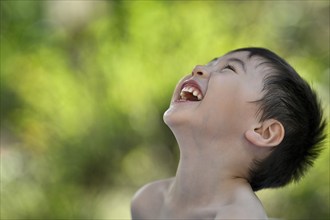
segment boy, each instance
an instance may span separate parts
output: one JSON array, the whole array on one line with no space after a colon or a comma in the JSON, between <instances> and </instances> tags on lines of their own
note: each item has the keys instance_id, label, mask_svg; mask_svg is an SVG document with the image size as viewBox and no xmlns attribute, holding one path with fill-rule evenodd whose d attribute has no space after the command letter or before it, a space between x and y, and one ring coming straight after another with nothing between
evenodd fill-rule
<instances>
[{"instance_id":1,"label":"boy","mask_svg":"<svg viewBox=\"0 0 330 220\"><path fill-rule=\"evenodd\" d=\"M139 190L132 199L131 210L133 219L268 219L261 203L253 192L264 188L281 187L294 180L298 180L319 154L321 141L325 138L324 132L325 124L317 97L311 88L296 72L288 63L274 53L264 48L244 48L230 52L224 56L213 60L205 66L196 66L191 74L183 78L178 84L174 92L169 109L164 113L164 120L174 134L180 149L180 160L175 177L148 184Z\"/></svg>"}]
</instances>

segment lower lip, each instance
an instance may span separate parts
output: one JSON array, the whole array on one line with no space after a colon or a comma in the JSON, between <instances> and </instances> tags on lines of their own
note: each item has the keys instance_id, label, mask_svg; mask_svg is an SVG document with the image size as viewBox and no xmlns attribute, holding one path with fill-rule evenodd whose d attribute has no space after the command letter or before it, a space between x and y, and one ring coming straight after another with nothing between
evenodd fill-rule
<instances>
[{"instance_id":1,"label":"lower lip","mask_svg":"<svg viewBox=\"0 0 330 220\"><path fill-rule=\"evenodd\" d=\"M173 102L176 103L197 103L201 101L196 101L182 100L177 100Z\"/></svg>"}]
</instances>

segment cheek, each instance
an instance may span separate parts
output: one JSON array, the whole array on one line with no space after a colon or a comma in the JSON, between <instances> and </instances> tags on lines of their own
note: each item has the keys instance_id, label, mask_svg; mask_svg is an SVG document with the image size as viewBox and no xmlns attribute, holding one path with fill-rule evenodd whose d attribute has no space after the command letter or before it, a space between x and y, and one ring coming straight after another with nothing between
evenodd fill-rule
<instances>
[{"instance_id":1,"label":"cheek","mask_svg":"<svg viewBox=\"0 0 330 220\"><path fill-rule=\"evenodd\" d=\"M217 112L229 112L227 113L233 112L237 109L238 105L241 100L242 96L242 87L240 83L240 82L229 79L223 78L223 79L213 82L215 83L210 83L207 93L207 98L210 105L213 105L213 109Z\"/></svg>"},{"instance_id":2,"label":"cheek","mask_svg":"<svg viewBox=\"0 0 330 220\"><path fill-rule=\"evenodd\" d=\"M219 84L216 90L207 97L207 104L208 108L203 116L203 121L208 121L208 130L216 131L218 135L223 135L230 136L243 134L245 130L249 127L249 124L254 117L256 109L255 104L248 101L250 95L244 86L238 83L234 83L224 82L223 84Z\"/></svg>"},{"instance_id":3,"label":"cheek","mask_svg":"<svg viewBox=\"0 0 330 220\"><path fill-rule=\"evenodd\" d=\"M230 130L231 131L236 129L236 125L238 122L237 116L243 114L240 112L239 99L238 101L239 96L239 92L232 89L230 94L226 93L220 89L219 92L221 93L214 93L208 96L203 111L203 121L204 125L209 128L207 129L218 134L222 134L226 133ZM229 90L226 91L227 93Z\"/></svg>"},{"instance_id":4,"label":"cheek","mask_svg":"<svg viewBox=\"0 0 330 220\"><path fill-rule=\"evenodd\" d=\"M249 129L251 125L251 122L253 122L254 114L252 110L249 105L242 105L240 102L233 101L228 104L219 104L217 108L214 108L202 117L204 128L204 130L213 136L218 137L230 139L236 138L244 135L245 131Z\"/></svg>"}]
</instances>

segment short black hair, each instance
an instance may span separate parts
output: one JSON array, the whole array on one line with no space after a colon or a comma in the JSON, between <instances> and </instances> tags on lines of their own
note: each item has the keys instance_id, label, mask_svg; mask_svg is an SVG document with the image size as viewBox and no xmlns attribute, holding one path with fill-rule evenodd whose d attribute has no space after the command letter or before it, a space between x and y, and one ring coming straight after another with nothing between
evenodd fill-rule
<instances>
[{"instance_id":1,"label":"short black hair","mask_svg":"<svg viewBox=\"0 0 330 220\"><path fill-rule=\"evenodd\" d=\"M263 79L263 90L264 94L262 98L256 101L259 105L260 121L273 118L281 122L285 130L285 136L281 143L275 147L268 157L260 161L254 161L250 169L249 181L253 190L256 191L265 188L270 188L281 187L293 181L298 181L313 164L315 160L319 155L322 149L322 143L326 136L325 131L326 124L320 102L315 92L303 78L283 59L273 52L264 48L250 47L248 48L243 48L232 51L229 53L245 51L249 52L249 58L256 56L260 57L269 68Z\"/></svg>"}]
</instances>

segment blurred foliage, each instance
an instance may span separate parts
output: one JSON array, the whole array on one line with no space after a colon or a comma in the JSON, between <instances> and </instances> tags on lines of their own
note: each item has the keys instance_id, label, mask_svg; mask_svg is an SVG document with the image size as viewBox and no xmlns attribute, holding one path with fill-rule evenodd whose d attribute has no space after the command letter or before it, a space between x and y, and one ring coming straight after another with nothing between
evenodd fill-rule
<instances>
[{"instance_id":1,"label":"blurred foliage","mask_svg":"<svg viewBox=\"0 0 330 220\"><path fill-rule=\"evenodd\" d=\"M162 120L163 112L167 109L175 83L197 64L203 64L233 49L249 46L261 46L271 49L286 58L318 91L329 117L329 1L31 1L27 0L5 1L1 0L1 181L1 219L129 219L129 201L134 192L145 183L174 175L178 160L178 151L175 139ZM325 150L309 174L301 182L282 189L258 192L270 217L288 219L329 219L329 140L325 144Z\"/></svg>"}]
</instances>

